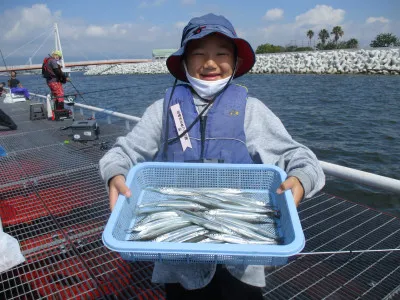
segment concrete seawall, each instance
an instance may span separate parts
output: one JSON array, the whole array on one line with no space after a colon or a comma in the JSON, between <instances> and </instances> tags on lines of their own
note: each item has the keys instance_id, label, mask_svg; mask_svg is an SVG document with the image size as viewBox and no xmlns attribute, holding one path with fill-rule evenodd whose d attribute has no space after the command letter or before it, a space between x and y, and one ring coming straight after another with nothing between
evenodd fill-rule
<instances>
[{"instance_id":1,"label":"concrete seawall","mask_svg":"<svg viewBox=\"0 0 400 300\"><path fill-rule=\"evenodd\" d=\"M372 74L395 75L400 75L400 48L388 48L390 49L368 50L363 49L354 51L350 50L317 51L309 52L297 52L256 55L256 63L250 72L254 74ZM164 61L155 62L131 64L92 66L84 75L104 75L127 74L164 74L169 73Z\"/></svg>"}]
</instances>

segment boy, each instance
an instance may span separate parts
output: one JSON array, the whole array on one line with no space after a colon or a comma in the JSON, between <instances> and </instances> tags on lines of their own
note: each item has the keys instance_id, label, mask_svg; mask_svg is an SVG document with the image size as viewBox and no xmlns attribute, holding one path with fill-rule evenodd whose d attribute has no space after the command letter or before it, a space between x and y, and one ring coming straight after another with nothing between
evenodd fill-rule
<instances>
[{"instance_id":1,"label":"boy","mask_svg":"<svg viewBox=\"0 0 400 300\"><path fill-rule=\"evenodd\" d=\"M109 189L110 207L114 207L119 193L130 198L131 192L125 184L125 178L131 166L144 161L214 162L237 163L261 163L278 165L288 173L288 177L277 190L278 194L290 188L297 206L305 196L310 197L322 188L325 182L324 174L315 155L306 147L294 141L276 116L259 100L248 96L245 88L232 84L232 80L247 73L255 64L255 54L248 42L238 38L231 23L223 17L209 14L191 20L183 31L180 49L169 57L166 63L170 72L176 79L173 87L166 92L165 98L157 101L147 109L141 120L126 137L120 137L114 146L100 161L100 172ZM261 287L265 286L264 266L224 266L208 264L167 264L155 263L152 281L166 284L167 299L262 299ZM175 126L176 116L183 118L186 125L186 130L178 130ZM191 85L176 85L178 79Z\"/></svg>"}]
</instances>

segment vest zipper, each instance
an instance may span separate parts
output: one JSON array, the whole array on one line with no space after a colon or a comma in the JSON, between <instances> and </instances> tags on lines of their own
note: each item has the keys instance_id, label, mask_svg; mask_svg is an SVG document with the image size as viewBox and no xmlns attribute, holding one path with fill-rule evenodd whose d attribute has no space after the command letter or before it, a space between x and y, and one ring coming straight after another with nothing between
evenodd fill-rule
<instances>
[{"instance_id":1,"label":"vest zipper","mask_svg":"<svg viewBox=\"0 0 400 300\"><path fill-rule=\"evenodd\" d=\"M201 151L200 160L203 160L204 158L205 139L205 135L206 125L207 116L201 116L200 121L201 145Z\"/></svg>"}]
</instances>

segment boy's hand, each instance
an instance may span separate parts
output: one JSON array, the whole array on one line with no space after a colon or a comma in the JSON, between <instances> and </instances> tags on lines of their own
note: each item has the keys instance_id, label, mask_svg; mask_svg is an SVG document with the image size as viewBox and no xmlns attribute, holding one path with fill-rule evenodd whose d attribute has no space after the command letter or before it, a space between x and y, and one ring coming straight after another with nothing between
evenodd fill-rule
<instances>
[{"instance_id":1,"label":"boy's hand","mask_svg":"<svg viewBox=\"0 0 400 300\"><path fill-rule=\"evenodd\" d=\"M112 178L109 182L109 193L110 207L111 211L112 211L117 201L119 194L121 194L127 197L131 197L132 194L129 188L126 186L125 181L125 177L121 175L117 175Z\"/></svg>"},{"instance_id":2,"label":"boy's hand","mask_svg":"<svg viewBox=\"0 0 400 300\"><path fill-rule=\"evenodd\" d=\"M279 187L276 192L281 195L285 190L291 189L293 196L295 204L297 207L300 203L300 202L304 196L304 189L302 185L297 177L291 176L286 179Z\"/></svg>"}]
</instances>

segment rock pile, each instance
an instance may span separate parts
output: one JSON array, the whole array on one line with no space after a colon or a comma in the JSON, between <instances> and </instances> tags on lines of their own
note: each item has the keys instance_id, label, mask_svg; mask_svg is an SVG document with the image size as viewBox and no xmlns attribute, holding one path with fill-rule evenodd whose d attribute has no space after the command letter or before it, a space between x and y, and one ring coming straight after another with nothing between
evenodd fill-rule
<instances>
[{"instance_id":1,"label":"rock pile","mask_svg":"<svg viewBox=\"0 0 400 300\"><path fill-rule=\"evenodd\" d=\"M282 53L272 54L263 54L257 55L256 62L250 73L257 74L309 74L373 74L396 75L400 74L400 48L393 48L391 49L367 50L362 49L357 51L345 50ZM126 74L164 74L169 73L164 61L158 62L114 65L102 65L89 68L85 75L103 75Z\"/></svg>"}]
</instances>

